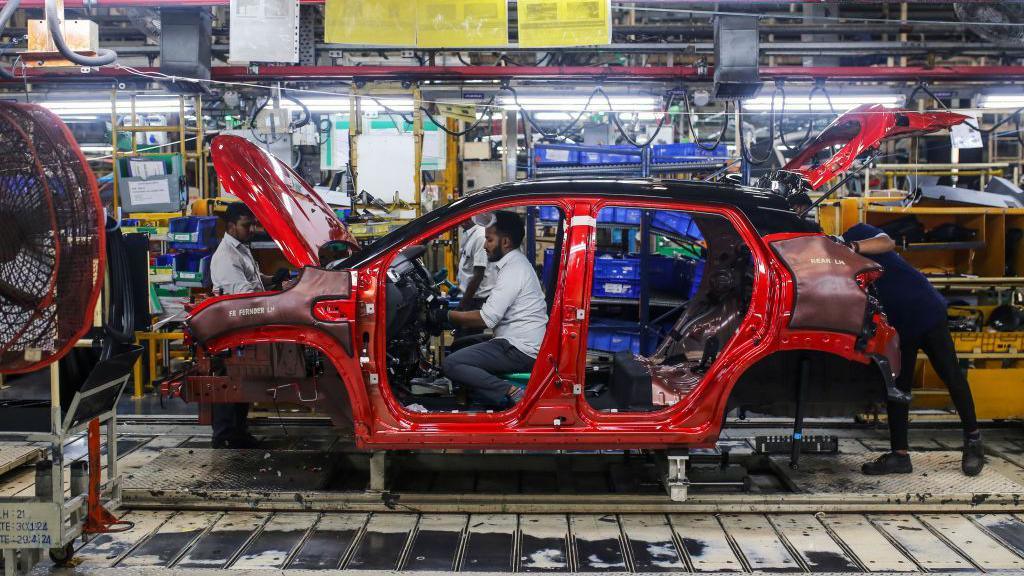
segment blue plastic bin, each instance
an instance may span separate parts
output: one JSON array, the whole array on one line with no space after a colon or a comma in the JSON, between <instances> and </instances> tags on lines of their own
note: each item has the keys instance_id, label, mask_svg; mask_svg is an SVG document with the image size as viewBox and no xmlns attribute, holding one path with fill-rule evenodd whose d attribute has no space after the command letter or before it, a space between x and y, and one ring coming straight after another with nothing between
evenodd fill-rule
<instances>
[{"instance_id":1,"label":"blue plastic bin","mask_svg":"<svg viewBox=\"0 0 1024 576\"><path fill-rule=\"evenodd\" d=\"M635 355L640 353L641 333L640 327L637 323L615 320L594 318L589 327L587 341L587 346L589 350L608 352L632 351ZM648 345L648 350L652 350L659 344L659 336L652 331L648 331L647 337Z\"/></svg>"},{"instance_id":2,"label":"blue plastic bin","mask_svg":"<svg viewBox=\"0 0 1024 576\"><path fill-rule=\"evenodd\" d=\"M695 143L676 143L674 144L662 144L652 146L652 162L657 164L662 163L699 163L719 159L725 159L728 155L726 145L720 144L710 151L702 148Z\"/></svg>"},{"instance_id":3,"label":"blue plastic bin","mask_svg":"<svg viewBox=\"0 0 1024 576\"><path fill-rule=\"evenodd\" d=\"M538 216L541 221L553 221L557 222L560 218L560 212L558 208L553 206L540 206L538 210Z\"/></svg>"},{"instance_id":4,"label":"blue plastic bin","mask_svg":"<svg viewBox=\"0 0 1024 576\"><path fill-rule=\"evenodd\" d=\"M597 253L594 264L594 278L604 280L640 280L640 263L639 258L618 257L607 253Z\"/></svg>"},{"instance_id":5,"label":"blue plastic bin","mask_svg":"<svg viewBox=\"0 0 1024 576\"><path fill-rule=\"evenodd\" d=\"M216 233L217 216L189 216L185 217L169 219L168 238L170 247L177 250L209 250L216 246L217 242Z\"/></svg>"},{"instance_id":6,"label":"blue plastic bin","mask_svg":"<svg viewBox=\"0 0 1024 576\"><path fill-rule=\"evenodd\" d=\"M612 145L603 147L609 151L605 152L594 152L586 151L580 152L580 163L584 165L627 164L636 164L641 162L641 154L640 149L630 145ZM616 153L615 150L622 150L631 153Z\"/></svg>"},{"instance_id":7,"label":"blue plastic bin","mask_svg":"<svg viewBox=\"0 0 1024 576\"><path fill-rule=\"evenodd\" d=\"M197 252L182 252L174 255L172 278L175 284L181 286L207 288L211 286L210 267L211 255Z\"/></svg>"},{"instance_id":8,"label":"blue plastic bin","mask_svg":"<svg viewBox=\"0 0 1024 576\"><path fill-rule=\"evenodd\" d=\"M640 282L637 280L604 280L595 278L593 283L592 296L602 298L635 299L640 297Z\"/></svg>"},{"instance_id":9,"label":"blue plastic bin","mask_svg":"<svg viewBox=\"0 0 1024 576\"><path fill-rule=\"evenodd\" d=\"M703 238L698 226L689 214L683 212L667 211L656 211L652 218L651 224L654 229L676 234L680 236L700 240Z\"/></svg>"},{"instance_id":10,"label":"blue plastic bin","mask_svg":"<svg viewBox=\"0 0 1024 576\"><path fill-rule=\"evenodd\" d=\"M612 224L639 225L641 221L641 210L637 208L611 207L605 207L599 211L597 219L598 223Z\"/></svg>"},{"instance_id":11,"label":"blue plastic bin","mask_svg":"<svg viewBox=\"0 0 1024 576\"><path fill-rule=\"evenodd\" d=\"M154 266L159 267L173 267L176 254L170 253L172 254L160 254L156 255L154 262Z\"/></svg>"},{"instance_id":12,"label":"blue plastic bin","mask_svg":"<svg viewBox=\"0 0 1024 576\"><path fill-rule=\"evenodd\" d=\"M580 153L578 150L566 149L560 146L556 147L540 144L534 146L534 161L536 165L541 166L563 165L578 164L580 160Z\"/></svg>"},{"instance_id":13,"label":"blue plastic bin","mask_svg":"<svg viewBox=\"0 0 1024 576\"><path fill-rule=\"evenodd\" d=\"M607 252L598 252L594 262L594 275L592 295L596 297L629 299L639 297L640 287L640 257L623 257ZM700 278L695 276L697 263L691 260L654 255L650 255L648 263L651 289L679 294L695 281L699 284ZM553 260L553 249L545 249L541 277L545 285L549 285L550 277L555 271ZM692 296L695 290L691 288L688 293ZM703 263L699 262L702 271Z\"/></svg>"}]
</instances>

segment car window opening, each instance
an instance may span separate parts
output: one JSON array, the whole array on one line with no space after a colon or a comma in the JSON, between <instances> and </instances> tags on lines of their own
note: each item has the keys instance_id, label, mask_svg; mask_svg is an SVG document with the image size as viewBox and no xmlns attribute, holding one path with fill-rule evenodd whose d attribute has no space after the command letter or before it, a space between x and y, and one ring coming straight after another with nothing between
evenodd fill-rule
<instances>
[{"instance_id":1,"label":"car window opening","mask_svg":"<svg viewBox=\"0 0 1024 576\"><path fill-rule=\"evenodd\" d=\"M566 223L562 210L554 206L517 207L503 209L502 222L518 222L522 229L522 240L514 255L485 247L489 227L496 226L490 212L465 220L431 238L402 250L389 265L385 292L387 377L391 393L408 411L424 413L493 413L510 409L522 400L530 381L538 351L547 335L548 320L559 283L555 262L561 262ZM454 320L476 311L481 325L461 325ZM500 269L505 269L502 289L495 289ZM510 277L518 282L515 290L509 290ZM473 276L481 271L482 275L473 283ZM489 307L484 304L496 293Z\"/></svg>"},{"instance_id":2,"label":"car window opening","mask_svg":"<svg viewBox=\"0 0 1024 576\"><path fill-rule=\"evenodd\" d=\"M646 210L628 207L604 207L598 215L589 328L585 394L592 408L608 412L645 412L663 409L681 402L699 383L734 337L750 303L754 273L750 250L729 221L721 215L667 210ZM642 242L640 220L646 218L647 242Z\"/></svg>"}]
</instances>

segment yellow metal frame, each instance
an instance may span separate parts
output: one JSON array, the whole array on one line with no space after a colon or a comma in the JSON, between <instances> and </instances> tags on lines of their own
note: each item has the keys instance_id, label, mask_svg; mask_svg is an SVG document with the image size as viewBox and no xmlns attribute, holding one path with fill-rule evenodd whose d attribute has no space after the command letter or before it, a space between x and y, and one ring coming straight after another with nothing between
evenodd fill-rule
<instances>
[{"instance_id":1,"label":"yellow metal frame","mask_svg":"<svg viewBox=\"0 0 1024 576\"><path fill-rule=\"evenodd\" d=\"M136 105L136 93L130 95L130 123L124 126L119 126L117 104L118 91L116 87L111 90L111 113L112 163L114 167L113 190L112 202L115 214L119 206L119 184L117 176L117 164L120 158L163 156L169 152L140 151L134 134L139 133L160 132L177 133L179 139L177 143L169 143L158 148L172 147L176 144L183 161L182 169L186 172L189 162L195 162L196 184L200 198L205 198L207 194L207 162L205 149L203 143L204 136L202 118L203 111L201 95L193 95L193 108L196 115L196 128L188 128L185 124L185 95L178 95L178 126L142 126L134 124L137 116ZM121 152L118 147L119 136L125 132L131 135L131 152ZM187 135L195 135L195 152L189 152L186 143Z\"/></svg>"},{"instance_id":2,"label":"yellow metal frame","mask_svg":"<svg viewBox=\"0 0 1024 576\"><path fill-rule=\"evenodd\" d=\"M148 343L148 372L150 381L146 387L151 387L153 378L156 373L158 353L156 343L163 341L183 340L184 336L184 332L154 332L140 331L135 333L135 339L137 344L144 342ZM144 388L143 384L141 358L140 358L133 368L134 390L133 398L140 398L143 396Z\"/></svg>"}]
</instances>

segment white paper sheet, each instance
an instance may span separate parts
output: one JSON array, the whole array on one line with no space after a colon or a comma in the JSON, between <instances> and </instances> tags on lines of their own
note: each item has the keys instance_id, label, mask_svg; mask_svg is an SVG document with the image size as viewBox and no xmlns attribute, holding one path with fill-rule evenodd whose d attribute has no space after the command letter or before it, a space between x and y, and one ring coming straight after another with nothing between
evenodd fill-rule
<instances>
[{"instance_id":1,"label":"white paper sheet","mask_svg":"<svg viewBox=\"0 0 1024 576\"><path fill-rule=\"evenodd\" d=\"M278 62L297 63L299 59L299 0L230 0L229 38L229 62L244 64L251 62Z\"/></svg>"},{"instance_id":2,"label":"white paper sheet","mask_svg":"<svg viewBox=\"0 0 1024 576\"><path fill-rule=\"evenodd\" d=\"M171 202L171 197L169 183L167 179L155 179L153 180L144 180L126 181L132 206L137 208L145 205L162 204Z\"/></svg>"},{"instance_id":3,"label":"white paper sheet","mask_svg":"<svg viewBox=\"0 0 1024 576\"><path fill-rule=\"evenodd\" d=\"M135 160L129 160L129 167L130 177L147 178L155 176L162 176L166 175L166 168L164 162L151 160Z\"/></svg>"}]
</instances>

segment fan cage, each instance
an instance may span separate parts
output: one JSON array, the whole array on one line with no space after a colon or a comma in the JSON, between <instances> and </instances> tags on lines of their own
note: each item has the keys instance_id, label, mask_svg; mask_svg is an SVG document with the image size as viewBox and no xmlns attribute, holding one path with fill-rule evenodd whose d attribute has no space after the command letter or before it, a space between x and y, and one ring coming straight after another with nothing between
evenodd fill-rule
<instances>
[{"instance_id":1,"label":"fan cage","mask_svg":"<svg viewBox=\"0 0 1024 576\"><path fill-rule=\"evenodd\" d=\"M18 373L36 370L60 359L90 329L103 278L105 259L104 214L95 177L69 129L56 115L38 105L0 102L0 373Z\"/></svg>"}]
</instances>

